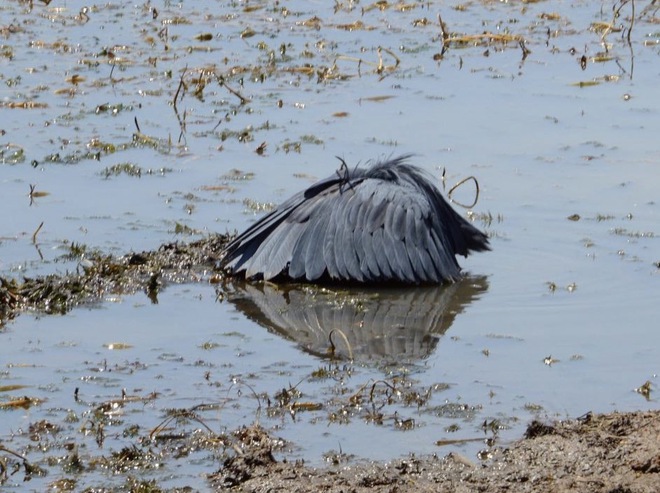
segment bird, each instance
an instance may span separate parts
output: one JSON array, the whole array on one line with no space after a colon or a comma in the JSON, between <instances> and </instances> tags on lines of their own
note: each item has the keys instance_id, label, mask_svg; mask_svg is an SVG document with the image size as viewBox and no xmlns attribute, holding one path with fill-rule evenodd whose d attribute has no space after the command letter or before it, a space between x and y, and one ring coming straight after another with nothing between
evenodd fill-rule
<instances>
[{"instance_id":1,"label":"bird","mask_svg":"<svg viewBox=\"0 0 660 493\"><path fill-rule=\"evenodd\" d=\"M370 166L350 168L339 158L342 164L336 173L289 198L229 242L220 255L220 267L232 276L253 280L345 284L438 284L458 281L463 276L455 255L467 256L471 252L490 250L488 237L452 208L422 169L408 162L413 155L407 155L376 161Z\"/></svg>"}]
</instances>

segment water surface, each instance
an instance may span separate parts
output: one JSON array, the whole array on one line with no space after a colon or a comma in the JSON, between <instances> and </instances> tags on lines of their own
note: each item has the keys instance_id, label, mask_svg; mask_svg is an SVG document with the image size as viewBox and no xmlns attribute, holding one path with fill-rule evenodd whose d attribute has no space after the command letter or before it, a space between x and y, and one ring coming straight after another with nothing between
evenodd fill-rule
<instances>
[{"instance_id":1,"label":"water surface","mask_svg":"<svg viewBox=\"0 0 660 493\"><path fill-rule=\"evenodd\" d=\"M352 2L180 2L86 4L74 0L45 4L3 3L0 48L0 188L5 209L0 219L0 272L9 278L75 270L81 260L65 257L74 243L116 254L155 249L162 243L245 228L270 206L338 169L337 155L351 164L414 151L413 162L450 185L469 174L477 176L482 193L474 210L475 223L489 233L494 251L459 260L469 275L465 284L428 293L326 293L229 286L219 301L211 284L166 286L154 306L145 295L106 296L98 306L79 308L64 316L24 315L3 326L0 335L0 385L28 386L0 396L1 401L27 394L45 402L28 410L3 411L0 440L51 470L44 482L67 474L25 446L24 431L42 419L62 423L70 411L82 419L61 432L89 449L85 456L111 453L131 442L120 430L136 422L145 435L164 418L164 410L212 402L220 405L203 415L206 425L219 432L257 421L291 443L282 455L318 464L331 451L384 460L414 453L445 453L455 449L473 458L488 445L480 441L439 448L437 440L498 437L500 445L517 437L533 417L569 419L587 412L657 408L659 268L658 205L660 119L657 93L659 42L657 15L649 3L639 3L629 43L630 8L624 5L610 32L599 29L621 4L606 2L474 2L459 10L435 1L380 9ZM342 385L352 392L399 375L404 388L431 392L422 407L400 401L385 407L383 423L373 420L369 403L340 420ZM121 396L122 388L132 395L159 397L128 406L101 449L80 431L90 406ZM165 460L167 473L151 472L163 487L204 487L204 475L219 465L205 452L180 462ZM342 361L333 377L313 378L318 369L332 369L325 334L339 327L346 333L355 362ZM530 52L525 58L518 41L455 43L443 54L439 14L453 37L491 33L521 36ZM300 389L299 402L321 404L321 408L289 415L264 411L280 388ZM88 486L122 481L99 469L80 481ZM633 390L651 381L650 401ZM17 491L23 485L16 475L6 484ZM359 329L368 321L373 329L368 338ZM131 346L121 351L107 348L117 342ZM346 348L334 337L340 357ZM29 486L43 491L41 478Z\"/></svg>"}]
</instances>

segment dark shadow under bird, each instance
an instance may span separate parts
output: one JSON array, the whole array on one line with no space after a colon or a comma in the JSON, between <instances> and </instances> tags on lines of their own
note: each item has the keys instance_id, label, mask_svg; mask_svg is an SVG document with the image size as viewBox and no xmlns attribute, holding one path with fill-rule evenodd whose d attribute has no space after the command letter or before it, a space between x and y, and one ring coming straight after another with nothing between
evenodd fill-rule
<instances>
[{"instance_id":1,"label":"dark shadow under bird","mask_svg":"<svg viewBox=\"0 0 660 493\"><path fill-rule=\"evenodd\" d=\"M407 163L408 155L396 158L376 163L370 167L350 169L344 164L336 173L288 199L254 224L228 244L221 257L221 264L230 274L251 279L303 281L310 282L427 284L456 281L461 278L461 270L455 255L467 256L470 252L490 250L487 236L454 211L421 169Z\"/></svg>"}]
</instances>

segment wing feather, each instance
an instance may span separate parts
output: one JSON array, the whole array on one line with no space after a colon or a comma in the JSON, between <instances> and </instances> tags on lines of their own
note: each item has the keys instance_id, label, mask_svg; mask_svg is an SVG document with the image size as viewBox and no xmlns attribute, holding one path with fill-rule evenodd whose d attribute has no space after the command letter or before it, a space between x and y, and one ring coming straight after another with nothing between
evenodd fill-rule
<instances>
[{"instance_id":1,"label":"wing feather","mask_svg":"<svg viewBox=\"0 0 660 493\"><path fill-rule=\"evenodd\" d=\"M344 245L344 253L348 258L346 261L348 279L355 279L361 282L369 278L369 271L364 266L364 261L366 256L364 244L360 241L356 241L356 234L358 219L360 216L360 211L364 208L364 204L355 193L350 203L349 213L345 216L344 221L342 245Z\"/></svg>"},{"instance_id":2,"label":"wing feather","mask_svg":"<svg viewBox=\"0 0 660 493\"><path fill-rule=\"evenodd\" d=\"M380 190L381 184L374 180L367 180L360 186L374 188L373 192L369 194L371 198L367 203L368 216L366 218L366 230L371 233L383 227L388 204L383 192Z\"/></svg>"},{"instance_id":3,"label":"wing feather","mask_svg":"<svg viewBox=\"0 0 660 493\"><path fill-rule=\"evenodd\" d=\"M378 228L371 234L373 253L381 275L378 280L382 280L395 279L388 259L386 255L384 255L384 246L383 228Z\"/></svg>"},{"instance_id":4,"label":"wing feather","mask_svg":"<svg viewBox=\"0 0 660 493\"><path fill-rule=\"evenodd\" d=\"M351 189L343 193L344 205L341 209L337 208L335 215L338 227L333 239L334 254L337 260L337 265L341 280L355 280L362 281L363 278L358 257L358 253L352 241L354 226L349 219L356 216L355 208L358 202L357 195Z\"/></svg>"},{"instance_id":5,"label":"wing feather","mask_svg":"<svg viewBox=\"0 0 660 493\"><path fill-rule=\"evenodd\" d=\"M274 211L263 217L251 226L243 233L236 238L225 248L223 260L224 265L230 269L233 274L235 274L245 270L244 264L250 260L260 246L277 227L298 207L305 201L302 192L292 197Z\"/></svg>"},{"instance_id":6,"label":"wing feather","mask_svg":"<svg viewBox=\"0 0 660 493\"><path fill-rule=\"evenodd\" d=\"M381 278L383 275L377 261L376 253L374 247L374 239L372 234L360 229L356 229L354 232L354 238L355 244L362 244L364 252L364 257L361 261L361 268L365 275L366 280L371 281L375 281Z\"/></svg>"},{"instance_id":7,"label":"wing feather","mask_svg":"<svg viewBox=\"0 0 660 493\"><path fill-rule=\"evenodd\" d=\"M340 209L343 209L344 205L341 196L335 196L329 201L327 214L328 218L326 225L323 231L318 233L322 236L323 241L321 247L315 254L321 257L326 268L328 276L332 279L341 279L339 260L335 253L335 244L338 240L336 237L338 229L338 218L337 214Z\"/></svg>"},{"instance_id":8,"label":"wing feather","mask_svg":"<svg viewBox=\"0 0 660 493\"><path fill-rule=\"evenodd\" d=\"M303 251L305 269L304 270L306 280L313 281L322 277L327 267L323 254L323 250L325 235L331 211L331 207L318 208L313 218L312 224L308 227L304 239L306 243L304 253ZM303 237L301 237L301 242L303 241Z\"/></svg>"},{"instance_id":9,"label":"wing feather","mask_svg":"<svg viewBox=\"0 0 660 493\"><path fill-rule=\"evenodd\" d=\"M255 253L245 262L245 275L249 278L262 274L264 280L269 280L276 277L286 269L294 245L304 230L304 223L283 222L263 241Z\"/></svg>"}]
</instances>

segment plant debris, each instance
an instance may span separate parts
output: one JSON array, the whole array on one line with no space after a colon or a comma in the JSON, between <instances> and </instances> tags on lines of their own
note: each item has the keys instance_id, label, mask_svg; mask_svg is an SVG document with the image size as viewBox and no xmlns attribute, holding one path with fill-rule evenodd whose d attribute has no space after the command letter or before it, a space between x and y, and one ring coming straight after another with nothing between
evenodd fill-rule
<instances>
[{"instance_id":1,"label":"plant debris","mask_svg":"<svg viewBox=\"0 0 660 493\"><path fill-rule=\"evenodd\" d=\"M101 302L106 294L131 294L140 290L153 292L154 278L163 283L198 282L203 277L210 278L212 274L216 280L224 274L216 268L217 257L229 239L229 235L214 235L207 238L189 243L177 242L161 245L158 250L132 253L117 257L99 252L89 252L85 246L71 244L72 257L84 257L83 267L76 272L30 278L14 279L0 276L0 327L23 311L33 311L51 314L64 314L77 305Z\"/></svg>"}]
</instances>

